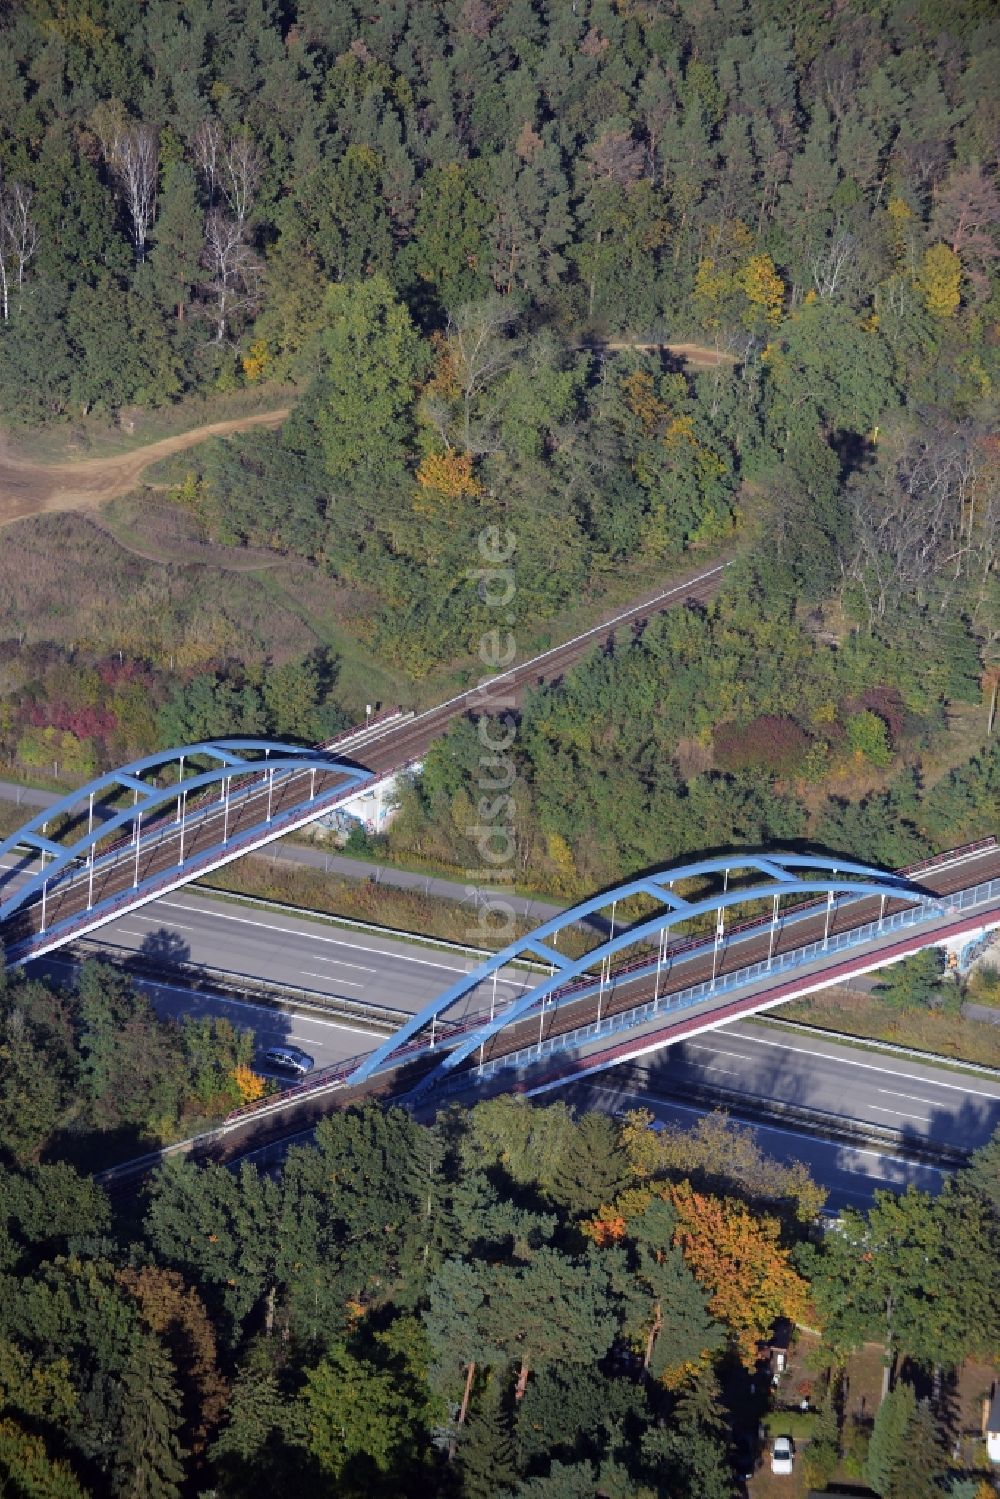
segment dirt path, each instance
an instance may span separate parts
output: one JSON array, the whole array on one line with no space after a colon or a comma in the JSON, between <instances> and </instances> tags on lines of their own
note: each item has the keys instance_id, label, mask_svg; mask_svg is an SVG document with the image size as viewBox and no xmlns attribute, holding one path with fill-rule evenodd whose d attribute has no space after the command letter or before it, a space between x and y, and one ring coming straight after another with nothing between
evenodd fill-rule
<instances>
[{"instance_id":1,"label":"dirt path","mask_svg":"<svg viewBox=\"0 0 1000 1499\"><path fill-rule=\"evenodd\" d=\"M115 456L55 464L43 464L15 458L0 449L0 526L22 518L50 511L94 508L125 494L134 487L144 469L151 464L215 436L226 436L258 426L277 426L288 416L290 407L208 424Z\"/></svg>"},{"instance_id":2,"label":"dirt path","mask_svg":"<svg viewBox=\"0 0 1000 1499\"><path fill-rule=\"evenodd\" d=\"M608 340L603 347L616 351L628 348L651 351L659 351L666 350L696 368L713 368L726 365L733 365L738 362L736 356L727 352L692 343L674 343L640 342L621 340Z\"/></svg>"}]
</instances>

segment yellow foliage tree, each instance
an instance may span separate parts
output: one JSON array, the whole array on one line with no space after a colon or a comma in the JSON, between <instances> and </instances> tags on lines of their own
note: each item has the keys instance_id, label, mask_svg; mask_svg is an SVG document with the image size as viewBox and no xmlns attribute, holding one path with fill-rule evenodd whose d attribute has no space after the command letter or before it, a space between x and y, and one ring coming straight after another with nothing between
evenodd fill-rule
<instances>
[{"instance_id":1,"label":"yellow foliage tree","mask_svg":"<svg viewBox=\"0 0 1000 1499\"><path fill-rule=\"evenodd\" d=\"M471 456L453 451L429 454L418 467L416 478L422 488L434 491L448 498L457 499L466 496L474 497L482 494L482 486L473 474Z\"/></svg>"},{"instance_id":2,"label":"yellow foliage tree","mask_svg":"<svg viewBox=\"0 0 1000 1499\"><path fill-rule=\"evenodd\" d=\"M235 1067L233 1074L233 1079L242 1104L258 1101L264 1094L266 1089L266 1083L264 1078L254 1072L250 1067L240 1064Z\"/></svg>"},{"instance_id":3,"label":"yellow foliage tree","mask_svg":"<svg viewBox=\"0 0 1000 1499\"><path fill-rule=\"evenodd\" d=\"M673 418L668 425L663 438L663 444L668 450L677 448L683 444L698 448L699 444L694 434L694 422L692 417L686 415Z\"/></svg>"},{"instance_id":4,"label":"yellow foliage tree","mask_svg":"<svg viewBox=\"0 0 1000 1499\"><path fill-rule=\"evenodd\" d=\"M704 257L698 263L693 292L693 300L701 323L707 328L719 327L720 322L720 309L733 292L735 279L728 270L720 268L713 257Z\"/></svg>"},{"instance_id":5,"label":"yellow foliage tree","mask_svg":"<svg viewBox=\"0 0 1000 1499\"><path fill-rule=\"evenodd\" d=\"M271 355L266 340L258 339L253 342L241 361L243 371L246 378L250 383L255 383L264 377L271 363Z\"/></svg>"},{"instance_id":6,"label":"yellow foliage tree","mask_svg":"<svg viewBox=\"0 0 1000 1499\"><path fill-rule=\"evenodd\" d=\"M762 314L765 321L773 325L780 321L785 293L785 286L775 267L772 257L767 253L755 255L739 271L737 279L751 306L750 322L755 321L758 314Z\"/></svg>"},{"instance_id":7,"label":"yellow foliage tree","mask_svg":"<svg viewBox=\"0 0 1000 1499\"><path fill-rule=\"evenodd\" d=\"M640 422L646 436L651 436L661 427L668 413L667 405L655 394L653 378L647 371L635 370L622 380L621 387L628 408Z\"/></svg>"},{"instance_id":8,"label":"yellow foliage tree","mask_svg":"<svg viewBox=\"0 0 1000 1499\"><path fill-rule=\"evenodd\" d=\"M569 891L575 887L578 876L572 851L564 836L554 831L546 836L546 850L549 859L555 867L555 883L558 891Z\"/></svg>"},{"instance_id":9,"label":"yellow foliage tree","mask_svg":"<svg viewBox=\"0 0 1000 1499\"><path fill-rule=\"evenodd\" d=\"M932 315L943 318L952 317L959 307L961 295L960 290L962 267L958 255L942 242L928 248L923 255L917 285L924 299L925 307Z\"/></svg>"}]
</instances>

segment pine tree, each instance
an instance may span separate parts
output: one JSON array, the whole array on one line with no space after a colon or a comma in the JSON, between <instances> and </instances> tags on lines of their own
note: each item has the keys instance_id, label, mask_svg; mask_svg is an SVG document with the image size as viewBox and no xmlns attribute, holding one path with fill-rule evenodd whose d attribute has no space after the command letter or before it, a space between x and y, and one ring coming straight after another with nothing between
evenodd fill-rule
<instances>
[{"instance_id":1,"label":"pine tree","mask_svg":"<svg viewBox=\"0 0 1000 1499\"><path fill-rule=\"evenodd\" d=\"M178 321L183 319L194 287L198 280L203 238L202 215L198 205L196 181L193 169L181 160L166 166L157 219L153 233L154 245L149 257L156 294L163 304L174 308Z\"/></svg>"},{"instance_id":2,"label":"pine tree","mask_svg":"<svg viewBox=\"0 0 1000 1499\"><path fill-rule=\"evenodd\" d=\"M508 1415L503 1407L499 1390L490 1385L481 1404L472 1414L458 1450L458 1460L465 1499L492 1499L497 1492L516 1483L515 1446Z\"/></svg>"},{"instance_id":3,"label":"pine tree","mask_svg":"<svg viewBox=\"0 0 1000 1499\"><path fill-rule=\"evenodd\" d=\"M122 1380L122 1411L119 1443L112 1476L113 1490L118 1499L177 1499L184 1476L183 1453L177 1434L181 1421L181 1399L173 1379L173 1369L167 1353L155 1338L147 1337L140 1342Z\"/></svg>"},{"instance_id":4,"label":"pine tree","mask_svg":"<svg viewBox=\"0 0 1000 1499\"><path fill-rule=\"evenodd\" d=\"M877 1412L865 1465L865 1481L884 1499L891 1499L895 1492L897 1480L910 1469L907 1447L907 1434L916 1412L916 1403L912 1386L899 1383L883 1400Z\"/></svg>"}]
</instances>

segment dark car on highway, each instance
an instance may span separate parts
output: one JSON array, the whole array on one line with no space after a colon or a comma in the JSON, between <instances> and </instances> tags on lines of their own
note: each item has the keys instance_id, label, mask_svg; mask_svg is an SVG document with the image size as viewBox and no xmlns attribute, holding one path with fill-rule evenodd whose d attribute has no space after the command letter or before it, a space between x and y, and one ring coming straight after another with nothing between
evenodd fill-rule
<instances>
[{"instance_id":1,"label":"dark car on highway","mask_svg":"<svg viewBox=\"0 0 1000 1499\"><path fill-rule=\"evenodd\" d=\"M269 1049L264 1056L264 1061L271 1066L303 1076L311 1070L314 1065L314 1059L303 1051L293 1046L277 1046Z\"/></svg>"}]
</instances>

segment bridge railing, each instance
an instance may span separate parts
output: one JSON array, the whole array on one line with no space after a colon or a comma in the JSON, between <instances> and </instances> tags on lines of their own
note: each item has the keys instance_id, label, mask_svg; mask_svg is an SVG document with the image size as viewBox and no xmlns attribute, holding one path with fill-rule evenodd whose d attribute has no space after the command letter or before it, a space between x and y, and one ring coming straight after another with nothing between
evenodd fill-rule
<instances>
[{"instance_id":1,"label":"bridge railing","mask_svg":"<svg viewBox=\"0 0 1000 1499\"><path fill-rule=\"evenodd\" d=\"M997 837L991 836L956 848L895 871L898 875L911 876L997 846ZM666 967L676 957L711 944L711 934L695 933L671 944L665 949L662 961ZM587 975L559 988L550 995L547 1004L560 1003L569 995L592 988L599 978ZM770 917L753 917L725 928L725 937L727 941L751 931L766 931L770 924ZM787 906L781 920L799 919L807 913L822 910L826 904L825 897L801 901ZM644 953L639 955L616 967L604 982L608 986L624 975L640 972L649 965L649 958ZM852 897L848 895L840 899L841 907L851 903Z\"/></svg>"},{"instance_id":2,"label":"bridge railing","mask_svg":"<svg viewBox=\"0 0 1000 1499\"><path fill-rule=\"evenodd\" d=\"M926 911L921 907L913 907L828 938L826 942L817 940L802 947L718 976L714 981L706 980L680 991L674 991L634 1007L495 1059L476 1069L476 1076L486 1078L505 1068L526 1066L556 1052L574 1048L588 1041L643 1024L660 1014L696 1006L708 999L807 964L819 956L861 946L888 932L905 929L926 920ZM1000 895L1000 879L994 879L944 898L949 910L956 914ZM440 1087L440 1092L456 1091L468 1084L468 1076L460 1074Z\"/></svg>"},{"instance_id":3,"label":"bridge railing","mask_svg":"<svg viewBox=\"0 0 1000 1499\"><path fill-rule=\"evenodd\" d=\"M138 886L123 890L100 904L101 920L113 919L115 913L122 914L134 906L139 895L146 901L173 888L177 883L177 868L141 881ZM250 852L266 827L269 840L280 835L280 829L288 824L288 831L300 816L302 804L275 811L269 823L231 835L225 846L228 862L241 852ZM75 930L85 931L93 925L93 912L85 911L76 918L47 929L44 935L50 938L57 933L61 940L71 940ZM64 891L88 876L84 865L53 881L52 890L61 887ZM184 866L188 878L194 878L199 866L206 863L210 866L219 849L213 849L192 859ZM331 798L335 800L356 791L356 786L346 786L315 797L315 805L323 807ZM170 835L169 829L176 825L171 823L159 830L156 840L150 841L149 850L158 846ZM8 952L8 961L15 959L25 943L20 943ZM291 771L292 775L307 775L306 771ZM100 868L100 861L95 861L95 867Z\"/></svg>"},{"instance_id":4,"label":"bridge railing","mask_svg":"<svg viewBox=\"0 0 1000 1499\"><path fill-rule=\"evenodd\" d=\"M645 1023L658 1014L685 1009L763 978L803 966L818 956L857 947L893 931L907 928L926 920L926 908L915 906L828 938L826 944L819 940L717 977L714 983L706 980L541 1042L474 1068L477 1077L489 1078L504 1068L522 1068L556 1052ZM367 1052L318 1072L300 1083L282 1091L279 1097L248 1104L227 1115L226 1123L283 1106L286 1100L301 1099L327 1090L350 1075ZM1000 878L941 899L955 914L1000 894ZM482 1023L483 1015L476 1013L450 1025L436 1022L441 1040L449 1043ZM395 1069L401 1062L426 1054L432 1049L425 1037L416 1037L393 1054L386 1070ZM467 1088L469 1072L459 1072L436 1090L442 1094ZM656 966L647 961L647 971L652 975ZM555 994L546 1005L546 1010L554 1007ZM576 986L567 986L564 995ZM592 991L596 981L588 981Z\"/></svg>"}]
</instances>

